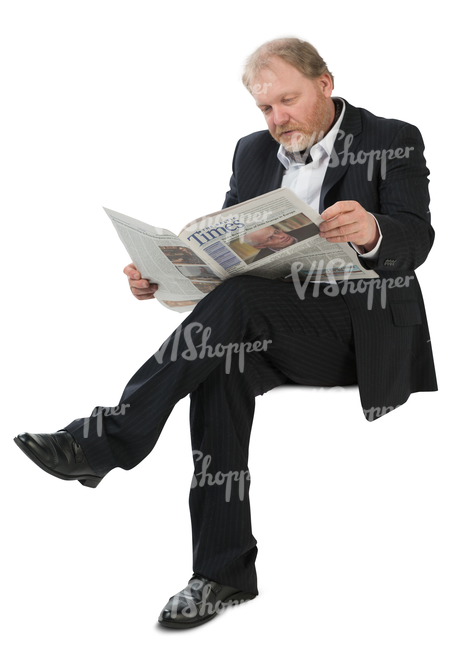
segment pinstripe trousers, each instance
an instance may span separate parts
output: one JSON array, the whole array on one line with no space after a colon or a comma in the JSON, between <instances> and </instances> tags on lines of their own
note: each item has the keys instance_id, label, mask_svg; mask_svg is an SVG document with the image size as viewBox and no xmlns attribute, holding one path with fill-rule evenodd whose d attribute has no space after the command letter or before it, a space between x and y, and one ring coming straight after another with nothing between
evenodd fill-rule
<instances>
[{"instance_id":1,"label":"pinstripe trousers","mask_svg":"<svg viewBox=\"0 0 464 650\"><path fill-rule=\"evenodd\" d=\"M65 427L80 443L93 470L102 477L115 467L130 469L143 460L152 450L170 413L177 402L189 393L191 399L190 420L194 466L194 474L189 498L192 526L194 572L223 584L257 594L255 562L257 552L256 541L252 534L249 499L248 447L255 406L255 397L283 384L324 386L356 384L356 364L350 315L342 296L327 296L320 289L316 297L310 289L302 301L291 283L242 275L226 281L205 297L152 357L136 373L125 388L118 407L96 407L90 417L76 420Z\"/></svg>"}]
</instances>

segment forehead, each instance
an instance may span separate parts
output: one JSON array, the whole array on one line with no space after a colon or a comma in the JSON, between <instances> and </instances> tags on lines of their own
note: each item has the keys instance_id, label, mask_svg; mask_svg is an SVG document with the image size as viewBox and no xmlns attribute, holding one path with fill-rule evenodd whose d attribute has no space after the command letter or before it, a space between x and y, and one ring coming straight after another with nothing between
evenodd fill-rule
<instances>
[{"instance_id":1,"label":"forehead","mask_svg":"<svg viewBox=\"0 0 464 650\"><path fill-rule=\"evenodd\" d=\"M288 63L277 57L273 57L270 61L268 66L260 70L253 79L251 89L251 93L257 104L271 103L276 99L288 92L300 90L311 84L311 80L304 76L294 67Z\"/></svg>"},{"instance_id":2,"label":"forehead","mask_svg":"<svg viewBox=\"0 0 464 650\"><path fill-rule=\"evenodd\" d=\"M265 237L269 235L274 233L274 228L273 226L269 226L260 229L251 233L250 234L249 236L253 239Z\"/></svg>"},{"instance_id":3,"label":"forehead","mask_svg":"<svg viewBox=\"0 0 464 650\"><path fill-rule=\"evenodd\" d=\"M266 236L273 234L274 234L275 230L278 230L273 226L270 226L263 228L255 232L258 234Z\"/></svg>"}]
</instances>

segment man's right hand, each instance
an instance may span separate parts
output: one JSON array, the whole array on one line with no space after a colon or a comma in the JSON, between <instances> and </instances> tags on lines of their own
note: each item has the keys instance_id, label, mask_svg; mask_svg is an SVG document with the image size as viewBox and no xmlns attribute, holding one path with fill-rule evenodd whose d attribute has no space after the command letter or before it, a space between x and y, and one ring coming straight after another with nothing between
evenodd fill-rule
<instances>
[{"instance_id":1,"label":"man's right hand","mask_svg":"<svg viewBox=\"0 0 464 650\"><path fill-rule=\"evenodd\" d=\"M128 265L124 268L124 272L128 277L130 288L133 295L139 300L146 300L155 298L154 293L158 290L158 285L153 283L149 283L148 280L142 279L140 273L133 263Z\"/></svg>"}]
</instances>

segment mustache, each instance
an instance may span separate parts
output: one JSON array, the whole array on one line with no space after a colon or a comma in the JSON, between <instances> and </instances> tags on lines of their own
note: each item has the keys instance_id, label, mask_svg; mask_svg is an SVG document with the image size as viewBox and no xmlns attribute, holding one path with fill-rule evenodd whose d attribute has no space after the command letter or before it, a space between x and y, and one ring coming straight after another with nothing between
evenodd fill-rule
<instances>
[{"instance_id":1,"label":"mustache","mask_svg":"<svg viewBox=\"0 0 464 650\"><path fill-rule=\"evenodd\" d=\"M280 135L286 132L287 131L297 130L303 133L306 133L306 130L299 125L297 124L288 124L280 127L276 127L276 135Z\"/></svg>"},{"instance_id":2,"label":"mustache","mask_svg":"<svg viewBox=\"0 0 464 650\"><path fill-rule=\"evenodd\" d=\"M297 131L304 136L310 137L309 142L309 147L310 147L317 142L319 142L325 135L323 130L310 132L308 129L297 124L292 125L286 125L282 127L276 127L275 134L276 137L280 137L284 133L288 131Z\"/></svg>"}]
</instances>

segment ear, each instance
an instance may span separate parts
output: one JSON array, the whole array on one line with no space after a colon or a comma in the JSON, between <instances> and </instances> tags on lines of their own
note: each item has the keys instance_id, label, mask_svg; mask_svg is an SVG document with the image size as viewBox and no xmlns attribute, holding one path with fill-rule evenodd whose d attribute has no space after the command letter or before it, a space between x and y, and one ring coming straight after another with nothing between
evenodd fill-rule
<instances>
[{"instance_id":1,"label":"ear","mask_svg":"<svg viewBox=\"0 0 464 650\"><path fill-rule=\"evenodd\" d=\"M325 97L328 98L332 95L333 89L333 84L332 79L328 73L325 73L319 77L316 81Z\"/></svg>"}]
</instances>

